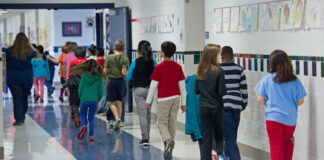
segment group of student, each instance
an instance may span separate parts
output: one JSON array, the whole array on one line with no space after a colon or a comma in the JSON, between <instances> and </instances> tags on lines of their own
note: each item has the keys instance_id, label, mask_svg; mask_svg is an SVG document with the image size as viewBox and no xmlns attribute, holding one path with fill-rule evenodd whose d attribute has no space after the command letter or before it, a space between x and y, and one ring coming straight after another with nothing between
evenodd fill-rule
<instances>
[{"instance_id":1,"label":"group of student","mask_svg":"<svg viewBox=\"0 0 324 160\"><path fill-rule=\"evenodd\" d=\"M176 128L178 111L186 112L186 133L191 135L193 140L199 142L201 160L212 160L212 149L216 150L218 160L230 159L237 160L241 159L239 149L236 143L241 111L246 108L248 101L247 83L243 68L233 62L233 49L228 46L222 47L215 44L207 44L202 53L200 62L197 69L197 73L186 78L180 65L173 61L172 58L176 51L176 46L173 42L167 41L162 43L160 55L164 60L158 64L153 59L151 44L147 41L141 41L138 45L138 58L129 64L129 59L124 55L125 45L123 41L117 40L114 45L114 53L106 56L103 49L98 49L91 45L89 51L89 56L86 60L86 51L73 42L67 42L62 49L62 54L59 58L61 80L63 87L60 93L61 100L66 86L69 88L69 100L76 127L81 127L77 137L82 140L89 131L88 141L95 141L94 132L94 116L99 100L103 98L106 91L106 100L115 119L114 128L119 130L123 111L122 103L125 78L133 92L136 105L138 109L142 139L139 143L143 146L149 145L150 138L151 108L155 93L157 91L157 124L164 146L164 159L171 159L175 144ZM266 126L269 139L271 160L292 160L294 140L293 135L296 125L298 106L303 104L306 93L301 82L294 73L292 65L286 53L281 50L275 50L270 55L270 73L263 77L254 89L258 97L258 102L265 107ZM36 60L41 60L41 56L37 56L41 50L35 53L24 33L19 33L13 45L6 50L7 70L7 83L13 95L15 121L14 125L23 125L28 105L28 93L33 83L33 66ZM46 58L54 61L51 56Z\"/></svg>"}]
</instances>

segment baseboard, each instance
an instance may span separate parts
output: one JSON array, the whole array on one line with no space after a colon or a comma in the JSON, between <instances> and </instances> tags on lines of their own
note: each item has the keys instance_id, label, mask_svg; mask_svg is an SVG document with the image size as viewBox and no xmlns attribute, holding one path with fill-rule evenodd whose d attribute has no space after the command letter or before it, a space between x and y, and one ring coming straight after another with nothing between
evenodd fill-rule
<instances>
[{"instance_id":1,"label":"baseboard","mask_svg":"<svg viewBox=\"0 0 324 160\"><path fill-rule=\"evenodd\" d=\"M270 156L268 152L255 148L245 144L239 143L238 144L240 150L240 154L245 157L247 157L252 160L270 160ZM179 130L183 132L185 131L185 124L181 122L178 121L177 128ZM151 117L153 122L156 122L157 118L157 114L156 113L152 113ZM137 106L133 108L134 113L138 114Z\"/></svg>"}]
</instances>

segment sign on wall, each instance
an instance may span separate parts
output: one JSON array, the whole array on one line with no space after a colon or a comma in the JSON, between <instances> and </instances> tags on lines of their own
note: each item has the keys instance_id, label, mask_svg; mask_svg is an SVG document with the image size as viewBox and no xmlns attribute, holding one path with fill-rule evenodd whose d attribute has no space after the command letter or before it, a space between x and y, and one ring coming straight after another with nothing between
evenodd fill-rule
<instances>
[{"instance_id":1,"label":"sign on wall","mask_svg":"<svg viewBox=\"0 0 324 160\"><path fill-rule=\"evenodd\" d=\"M63 37L76 36L82 36L82 23L80 22L62 22L62 29Z\"/></svg>"}]
</instances>

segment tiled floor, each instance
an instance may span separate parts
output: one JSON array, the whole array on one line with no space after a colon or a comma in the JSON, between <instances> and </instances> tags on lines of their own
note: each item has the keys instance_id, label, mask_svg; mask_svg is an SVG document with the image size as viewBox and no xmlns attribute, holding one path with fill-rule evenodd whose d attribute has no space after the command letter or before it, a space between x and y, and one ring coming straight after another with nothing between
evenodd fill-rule
<instances>
[{"instance_id":1,"label":"tiled floor","mask_svg":"<svg viewBox=\"0 0 324 160\"><path fill-rule=\"evenodd\" d=\"M115 131L107 128L105 117L99 116L95 119L95 132L96 142L90 143L86 140L79 140L75 137L78 131L74 126L70 114L70 110L67 103L56 102L53 98L46 98L44 104L34 104L31 100L25 124L17 127L11 126L14 121L12 110L12 103L11 99L7 97L4 103L4 137L5 159L16 160L39 160L48 160L53 159L58 160L70 160L74 159L85 160L99 160L103 159L116 160L163 160L163 147L156 124L152 124L150 147L146 148L142 148L138 144L140 137L140 131L137 114L131 113L126 114L126 126L120 131ZM193 143L189 137L182 132L177 131L176 144L174 152L174 160L199 160L199 148L197 143Z\"/></svg>"}]
</instances>

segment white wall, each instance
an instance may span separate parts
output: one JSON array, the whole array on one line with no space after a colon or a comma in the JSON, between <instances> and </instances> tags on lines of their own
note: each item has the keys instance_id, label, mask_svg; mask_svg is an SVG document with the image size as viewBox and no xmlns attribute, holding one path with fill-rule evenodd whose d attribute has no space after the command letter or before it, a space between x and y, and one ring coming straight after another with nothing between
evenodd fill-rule
<instances>
[{"instance_id":1,"label":"white wall","mask_svg":"<svg viewBox=\"0 0 324 160\"><path fill-rule=\"evenodd\" d=\"M10 41L8 45L12 45L13 41L14 41L15 37L20 30L20 28L19 28L21 24L20 21L21 23L20 15L16 15L7 19L6 27L7 31L7 38L6 42L8 43L8 39Z\"/></svg>"},{"instance_id":2,"label":"white wall","mask_svg":"<svg viewBox=\"0 0 324 160\"><path fill-rule=\"evenodd\" d=\"M249 4L259 2L272 1L270 0L220 0L205 0L206 24L206 31L210 32L210 39L206 40L206 43L214 43L232 46L235 53L262 54L268 54L275 49L284 49L289 55L308 56L323 56L324 46L324 30L306 30L284 31L264 31L237 33L215 33L211 30L213 25L212 16L213 8L218 8ZM324 135L324 116L320 115L324 112L323 105L324 101L322 100L324 87L323 86L324 79L319 77L299 76L303 83L308 93L304 105L300 107L297 128L295 134L295 145L294 160L319 160L324 159L324 139L319 135ZM246 111L242 112L241 125L239 131L239 142L267 151L269 151L263 113L264 108L257 105L255 95L252 90L258 81L265 73L249 71L246 71L249 89L249 105ZM318 61L316 66L321 67Z\"/></svg>"},{"instance_id":3,"label":"white wall","mask_svg":"<svg viewBox=\"0 0 324 160\"><path fill-rule=\"evenodd\" d=\"M88 46L92 44L95 44L95 29L94 27L90 28L86 27L86 18L89 17L95 17L95 10L93 9L86 9L82 10L60 10L54 11L54 21L55 41L54 45L56 46L60 46L64 45L66 41L73 41L78 43L78 45L83 46ZM63 37L62 34L62 22L81 22L82 24L82 36L80 37Z\"/></svg>"},{"instance_id":4,"label":"white wall","mask_svg":"<svg viewBox=\"0 0 324 160\"><path fill-rule=\"evenodd\" d=\"M115 3L115 7L125 6L126 4L126 0L90 0L92 1L86 0L55 0L56 1L50 0L1 0L1 3L44 3L63 3Z\"/></svg>"},{"instance_id":5,"label":"white wall","mask_svg":"<svg viewBox=\"0 0 324 160\"><path fill-rule=\"evenodd\" d=\"M56 32L56 30L54 30L54 11L52 10L37 10L36 14L38 14L38 23L37 25L39 33L39 44L43 45L45 49L52 49L54 46L54 32ZM26 22L26 19L25 20Z\"/></svg>"}]
</instances>

